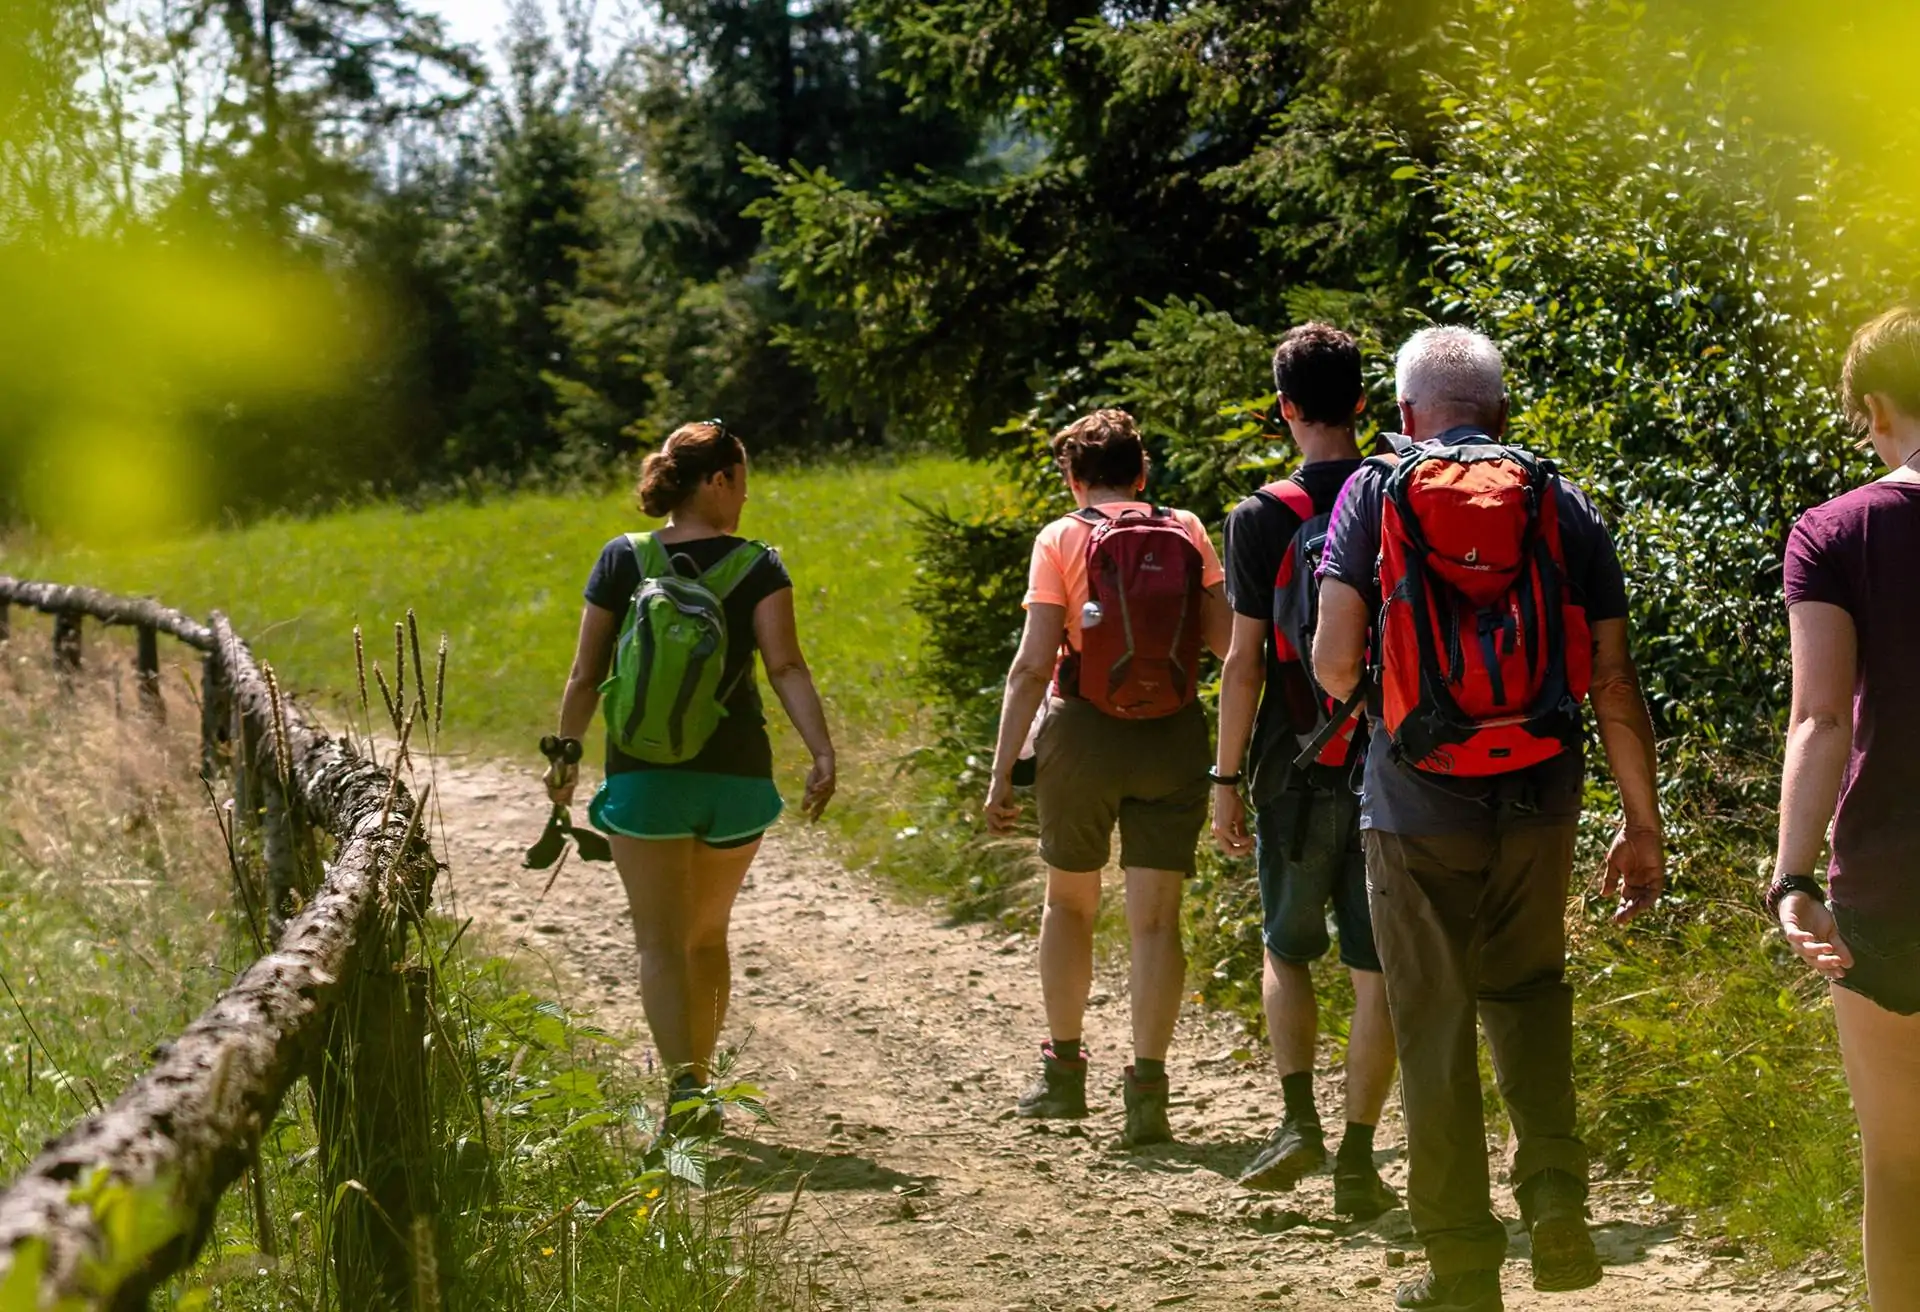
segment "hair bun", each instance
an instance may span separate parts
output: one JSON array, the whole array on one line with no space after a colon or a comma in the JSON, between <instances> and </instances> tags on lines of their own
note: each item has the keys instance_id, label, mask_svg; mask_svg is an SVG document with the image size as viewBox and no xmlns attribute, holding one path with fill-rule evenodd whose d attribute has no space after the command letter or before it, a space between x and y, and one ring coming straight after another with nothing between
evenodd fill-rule
<instances>
[{"instance_id":1,"label":"hair bun","mask_svg":"<svg viewBox=\"0 0 1920 1312\"><path fill-rule=\"evenodd\" d=\"M747 458L742 442L719 421L707 421L684 425L674 431L658 451L648 454L643 463L637 494L642 511L649 517L663 518L685 503L708 477L739 467Z\"/></svg>"}]
</instances>

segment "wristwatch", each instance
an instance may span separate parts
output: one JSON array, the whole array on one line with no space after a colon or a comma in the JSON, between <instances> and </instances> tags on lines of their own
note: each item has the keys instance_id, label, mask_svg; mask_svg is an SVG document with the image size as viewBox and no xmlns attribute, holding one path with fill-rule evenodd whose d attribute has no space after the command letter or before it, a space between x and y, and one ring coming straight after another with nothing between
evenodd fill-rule
<instances>
[{"instance_id":1,"label":"wristwatch","mask_svg":"<svg viewBox=\"0 0 1920 1312\"><path fill-rule=\"evenodd\" d=\"M1780 874L1776 876L1767 889L1764 898L1764 905L1769 918L1777 921L1780 904L1789 896L1795 893L1806 894L1824 906L1827 901L1825 889L1816 878L1804 875Z\"/></svg>"},{"instance_id":2,"label":"wristwatch","mask_svg":"<svg viewBox=\"0 0 1920 1312\"><path fill-rule=\"evenodd\" d=\"M1219 774L1216 766L1209 766L1206 777L1214 784L1218 786L1235 786L1241 783L1245 771L1237 771L1229 775Z\"/></svg>"}]
</instances>

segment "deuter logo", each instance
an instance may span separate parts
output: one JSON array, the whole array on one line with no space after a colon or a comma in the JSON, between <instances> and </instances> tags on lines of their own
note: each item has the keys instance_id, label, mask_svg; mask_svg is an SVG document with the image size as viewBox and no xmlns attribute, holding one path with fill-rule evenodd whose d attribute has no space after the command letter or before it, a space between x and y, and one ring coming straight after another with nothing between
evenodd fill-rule
<instances>
[{"instance_id":1,"label":"deuter logo","mask_svg":"<svg viewBox=\"0 0 1920 1312\"><path fill-rule=\"evenodd\" d=\"M1142 558L1139 568L1143 571L1161 571L1162 567L1157 564L1154 553L1149 550Z\"/></svg>"}]
</instances>

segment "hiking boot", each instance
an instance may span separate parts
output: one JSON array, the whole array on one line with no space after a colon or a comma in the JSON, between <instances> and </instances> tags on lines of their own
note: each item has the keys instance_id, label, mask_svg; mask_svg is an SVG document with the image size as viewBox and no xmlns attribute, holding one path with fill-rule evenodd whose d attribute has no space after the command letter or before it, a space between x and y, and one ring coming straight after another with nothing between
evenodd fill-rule
<instances>
[{"instance_id":1,"label":"hiking boot","mask_svg":"<svg viewBox=\"0 0 1920 1312\"><path fill-rule=\"evenodd\" d=\"M1164 1077L1157 1081L1145 1082L1137 1080L1133 1066L1128 1066L1125 1071L1124 1095L1125 1122L1120 1142L1123 1147L1136 1148L1171 1142L1173 1135L1168 1121L1169 1083Z\"/></svg>"},{"instance_id":2,"label":"hiking boot","mask_svg":"<svg viewBox=\"0 0 1920 1312\"><path fill-rule=\"evenodd\" d=\"M1586 1221L1584 1183L1567 1172L1550 1169L1537 1173L1517 1190L1531 1239L1534 1289L1545 1292L1565 1292L1590 1288L1602 1279L1602 1267Z\"/></svg>"},{"instance_id":3,"label":"hiking boot","mask_svg":"<svg viewBox=\"0 0 1920 1312\"><path fill-rule=\"evenodd\" d=\"M1351 1165L1336 1159L1334 1170L1334 1210L1338 1215L1360 1223L1369 1222L1401 1205L1399 1196L1381 1177L1371 1161Z\"/></svg>"},{"instance_id":4,"label":"hiking boot","mask_svg":"<svg viewBox=\"0 0 1920 1312\"><path fill-rule=\"evenodd\" d=\"M1043 1066L1041 1074L1018 1098L1015 1111L1019 1117L1041 1119L1077 1119L1087 1116L1086 1096L1087 1060L1083 1057L1068 1062L1055 1057L1051 1043L1042 1044Z\"/></svg>"},{"instance_id":5,"label":"hiking boot","mask_svg":"<svg viewBox=\"0 0 1920 1312\"><path fill-rule=\"evenodd\" d=\"M1297 1121L1288 1117L1267 1139L1259 1152L1237 1181L1241 1187L1268 1190L1285 1190L1293 1188L1299 1180L1323 1167L1327 1159L1323 1131L1318 1123Z\"/></svg>"},{"instance_id":6,"label":"hiking boot","mask_svg":"<svg viewBox=\"0 0 1920 1312\"><path fill-rule=\"evenodd\" d=\"M1504 1312L1498 1269L1466 1271L1443 1277L1430 1271L1419 1280L1401 1285L1396 1294L1394 1308L1415 1312Z\"/></svg>"}]
</instances>

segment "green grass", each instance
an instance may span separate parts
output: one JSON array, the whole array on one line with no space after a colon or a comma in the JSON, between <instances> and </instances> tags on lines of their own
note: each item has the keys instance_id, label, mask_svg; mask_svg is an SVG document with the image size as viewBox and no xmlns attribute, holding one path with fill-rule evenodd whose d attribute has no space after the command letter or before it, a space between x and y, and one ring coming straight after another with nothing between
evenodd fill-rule
<instances>
[{"instance_id":1,"label":"green grass","mask_svg":"<svg viewBox=\"0 0 1920 1312\"><path fill-rule=\"evenodd\" d=\"M586 576L601 546L615 534L647 527L624 491L582 496L518 495L411 510L386 505L313 520L282 520L157 543L68 546L22 537L7 545L7 572L156 597L194 614L222 608L288 685L324 704L344 707L355 680L349 630L362 624L370 652L392 675L392 624L413 606L427 643L443 629L451 642L449 681L461 694L447 707L447 746L530 760L536 738L551 729L572 653ZM887 464L845 464L755 472L742 532L775 545L795 579L800 635L837 734L854 742L900 738L917 718L917 700L908 693L922 629L905 599L913 577L907 555L912 513L902 498L962 501L985 494L991 476L977 467L949 459L924 457ZM798 768L795 740L779 737L789 772ZM768 698L777 735L785 722Z\"/></svg>"}]
</instances>

